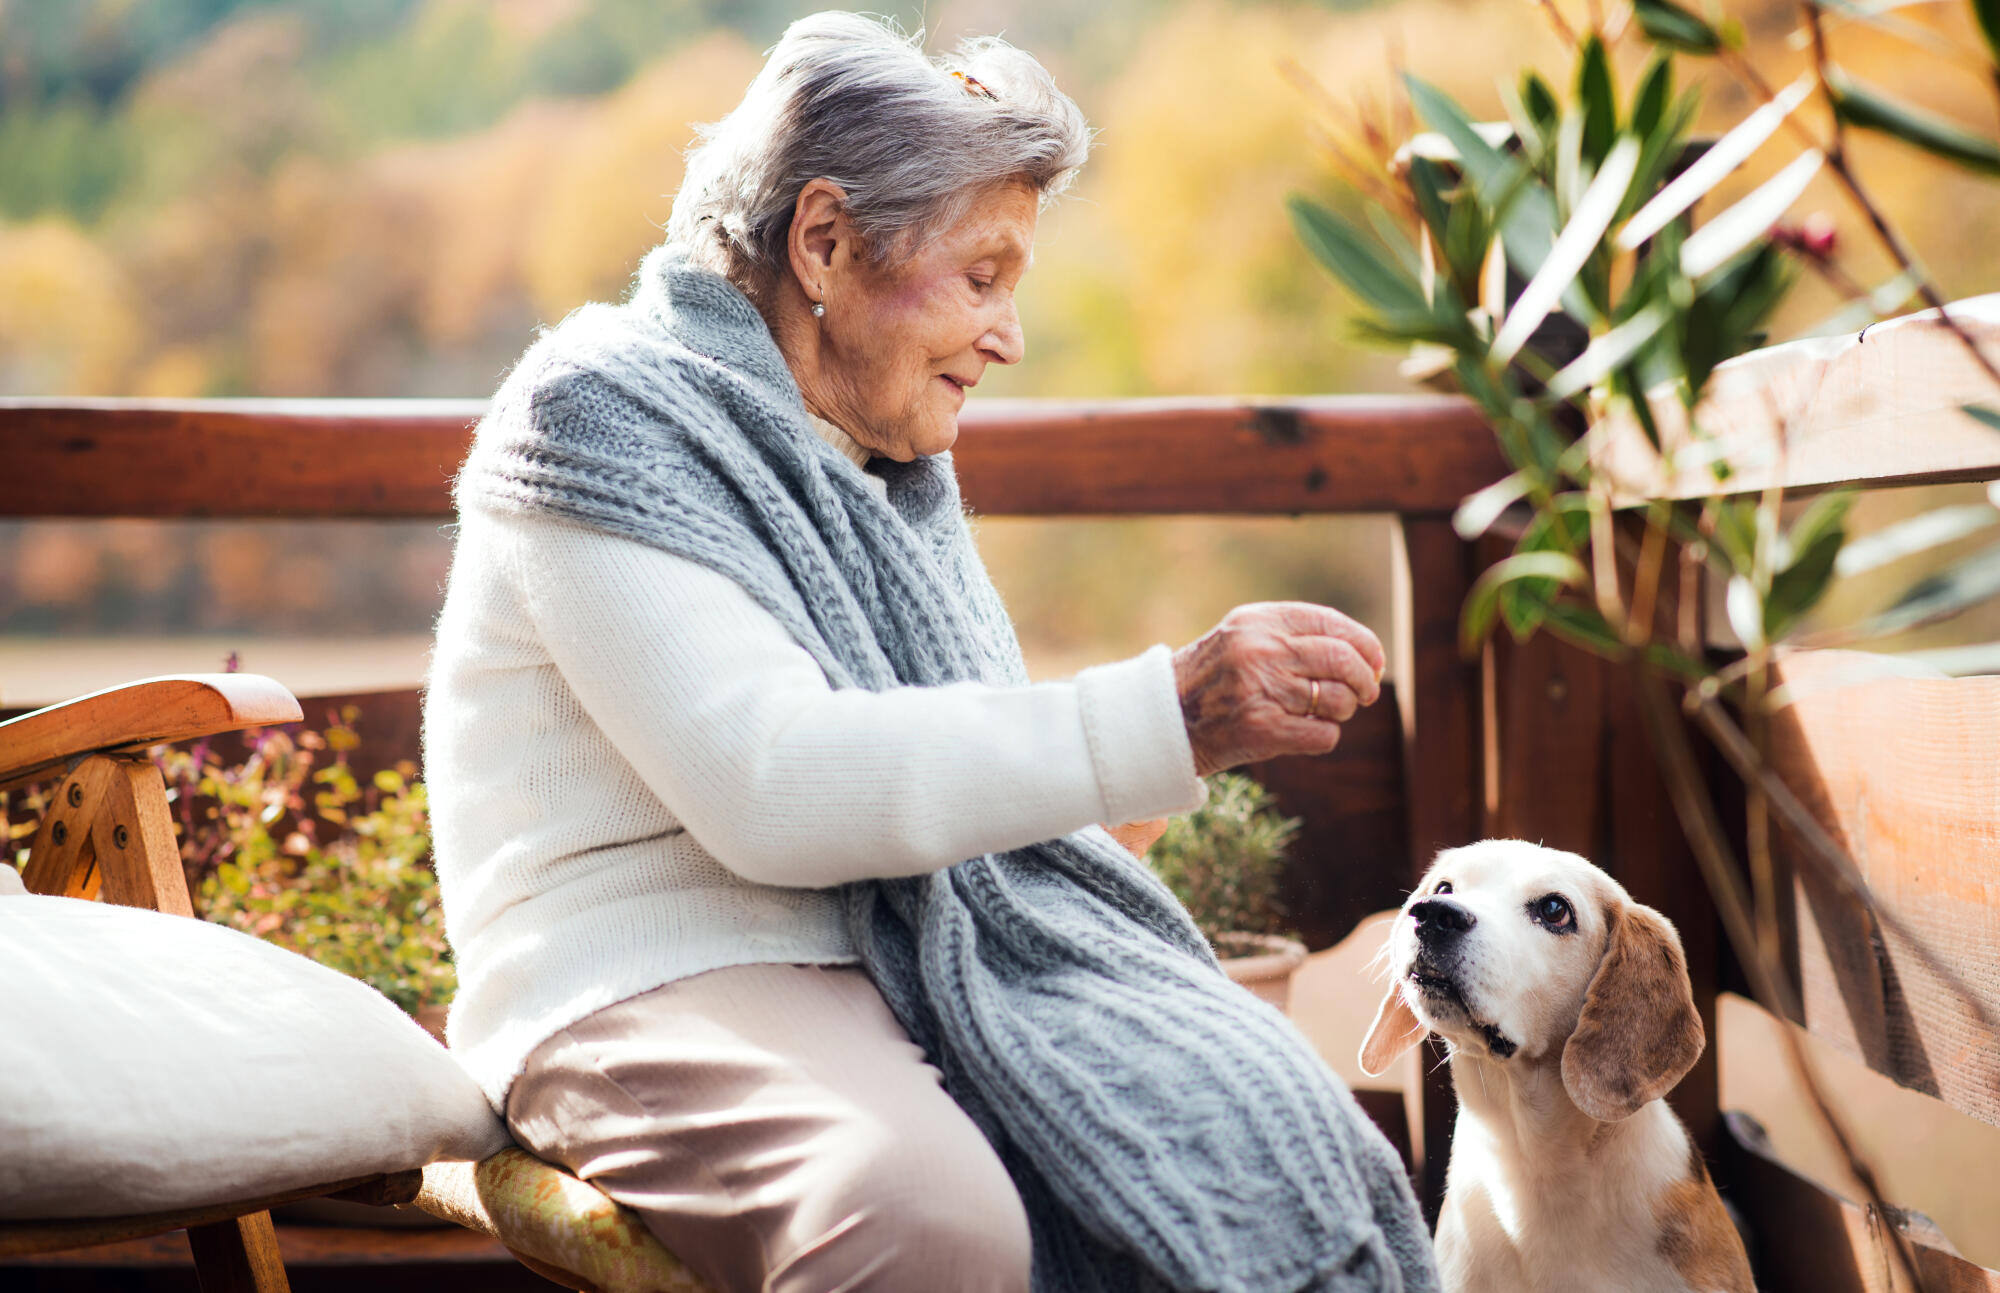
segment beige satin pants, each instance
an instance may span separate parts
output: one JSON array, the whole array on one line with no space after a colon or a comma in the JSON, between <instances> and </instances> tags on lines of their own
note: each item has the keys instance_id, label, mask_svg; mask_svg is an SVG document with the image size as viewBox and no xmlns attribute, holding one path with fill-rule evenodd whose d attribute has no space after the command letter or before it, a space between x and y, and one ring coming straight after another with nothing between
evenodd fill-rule
<instances>
[{"instance_id":1,"label":"beige satin pants","mask_svg":"<svg viewBox=\"0 0 2000 1293\"><path fill-rule=\"evenodd\" d=\"M1025 1293L1030 1283L1030 1238L1021 1199L991 1146L942 1087L940 1075L903 1031L859 967L770 964L712 970L615 1004L554 1035L534 1051L508 1096L507 1119L518 1141L635 1210L665 1246L721 1293Z\"/></svg>"}]
</instances>

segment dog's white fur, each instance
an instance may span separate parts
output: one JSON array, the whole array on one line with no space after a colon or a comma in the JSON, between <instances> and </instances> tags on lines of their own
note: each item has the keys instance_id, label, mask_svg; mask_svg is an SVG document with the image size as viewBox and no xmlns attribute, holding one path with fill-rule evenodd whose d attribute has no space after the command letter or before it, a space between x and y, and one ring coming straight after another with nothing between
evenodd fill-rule
<instances>
[{"instance_id":1,"label":"dog's white fur","mask_svg":"<svg viewBox=\"0 0 2000 1293\"><path fill-rule=\"evenodd\" d=\"M1748 1261L1689 1135L1661 1097L1694 1065L1704 1041L1677 935L1669 922L1582 857L1518 841L1493 840L1442 853L1403 909L1385 950L1392 981L1361 1054L1362 1069L1374 1075L1432 1031L1447 1040L1459 1106L1436 1242L1445 1288L1456 1293L1752 1293ZM1441 897L1472 917L1469 929L1423 940L1411 908ZM1537 919L1535 909L1549 894L1562 897L1572 913L1567 929Z\"/></svg>"}]
</instances>

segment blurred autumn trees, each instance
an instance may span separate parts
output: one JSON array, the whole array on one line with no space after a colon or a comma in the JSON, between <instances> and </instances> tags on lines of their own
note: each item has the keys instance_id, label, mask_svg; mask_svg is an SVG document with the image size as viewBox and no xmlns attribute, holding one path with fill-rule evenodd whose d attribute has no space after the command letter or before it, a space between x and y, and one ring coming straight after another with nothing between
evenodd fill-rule
<instances>
[{"instance_id":1,"label":"blurred autumn trees","mask_svg":"<svg viewBox=\"0 0 2000 1293\"><path fill-rule=\"evenodd\" d=\"M752 0L0 0L0 395L484 396L535 335L586 299L618 296L668 213L693 125L726 113L787 21L817 6ZM1311 124L1320 118L1287 62L1340 102L1382 103L1401 59L1481 113L1498 116L1497 80L1561 61L1560 47L1526 0L1390 0L1364 7L1190 0L933 0L889 10L942 46L967 33L999 31L1045 60L1099 130L1096 155L1075 190L1043 218L1036 271L1022 285L1028 362L992 376L981 394L1091 397L1396 389L1393 359L1347 342L1348 301L1311 266L1290 232L1282 198L1296 189L1343 201ZM1123 607L1160 637L1193 631L1284 571L1292 594L1353 603L1380 582L1380 545L1353 522L1317 522L1283 533L1230 523L1182 540L1151 520L1100 528L992 521L981 536L1008 599L1079 651L1108 650L1088 626ZM1990 281L2000 212L1947 167L1904 155L1864 166L1947 288L1965 294ZM67 609L22 598L24 587L76 589L62 571L104 584L122 560L108 541L87 561L31 552L0 530L0 631L71 632L115 624L173 626L166 593L152 614L75 590ZM1890 39L1842 57L1873 82L1941 110L1972 116L1991 107L1987 86L1948 80ZM1792 23L1784 0L1728 2L1775 78L1804 59L1781 44ZM428 626L401 598L342 606L341 625ZM285 592L232 583L241 609L340 594L337 581ZM1960 38L1936 5L1900 10L1938 42ZM1781 328L1807 327L1828 301L1803 289ZM299 538L266 564L280 572L326 555ZM207 538L156 546L153 560L195 562ZM173 572L120 578L191 588L225 580ZM1745 106L1717 85L1711 119L1733 120ZM191 609L184 623L239 623L239 615ZM360 560L359 540L344 539L334 566ZM1062 592L1070 572L1095 593Z\"/></svg>"}]
</instances>

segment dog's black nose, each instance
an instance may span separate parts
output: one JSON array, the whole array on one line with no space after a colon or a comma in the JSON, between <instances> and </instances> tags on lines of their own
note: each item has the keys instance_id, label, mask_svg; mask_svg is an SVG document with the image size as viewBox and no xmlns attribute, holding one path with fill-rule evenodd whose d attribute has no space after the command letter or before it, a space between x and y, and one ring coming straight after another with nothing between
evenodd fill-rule
<instances>
[{"instance_id":1,"label":"dog's black nose","mask_svg":"<svg viewBox=\"0 0 2000 1293\"><path fill-rule=\"evenodd\" d=\"M1471 911L1456 901L1441 897L1433 897L1415 903L1409 910L1410 916L1415 920L1417 936L1426 943L1434 943L1461 936L1476 924L1476 919Z\"/></svg>"}]
</instances>

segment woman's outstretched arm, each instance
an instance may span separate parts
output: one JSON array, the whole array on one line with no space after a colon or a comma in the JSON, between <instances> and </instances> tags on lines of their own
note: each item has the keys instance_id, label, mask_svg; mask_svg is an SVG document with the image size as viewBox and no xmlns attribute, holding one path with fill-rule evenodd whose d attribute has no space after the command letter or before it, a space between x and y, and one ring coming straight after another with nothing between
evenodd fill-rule
<instances>
[{"instance_id":1,"label":"woman's outstretched arm","mask_svg":"<svg viewBox=\"0 0 2000 1293\"><path fill-rule=\"evenodd\" d=\"M537 633L580 703L660 800L724 866L758 883L807 887L931 871L977 855L1058 836L1094 823L1120 823L1195 808L1206 795L1194 764L1167 646L1084 671L1071 680L1003 688L972 682L876 691L832 688L815 660L733 580L699 564L625 539L544 518L501 520Z\"/></svg>"}]
</instances>

